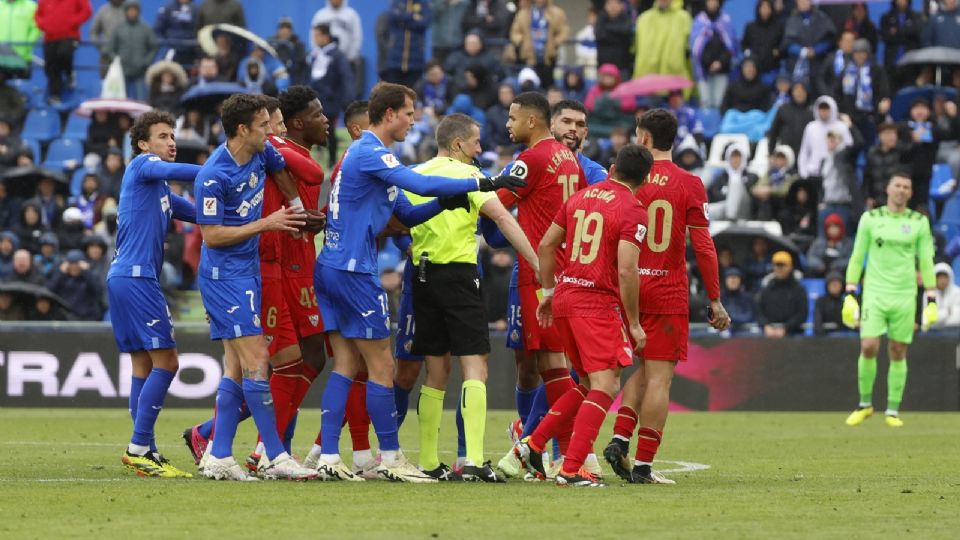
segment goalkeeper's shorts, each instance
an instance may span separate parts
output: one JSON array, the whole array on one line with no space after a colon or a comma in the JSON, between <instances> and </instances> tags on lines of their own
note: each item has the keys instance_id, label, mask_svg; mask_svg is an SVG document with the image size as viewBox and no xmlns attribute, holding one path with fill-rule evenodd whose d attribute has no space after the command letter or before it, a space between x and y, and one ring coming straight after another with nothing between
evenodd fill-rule
<instances>
[{"instance_id":1,"label":"goalkeeper's shorts","mask_svg":"<svg viewBox=\"0 0 960 540\"><path fill-rule=\"evenodd\" d=\"M879 337L886 333L889 339L908 344L912 342L916 320L916 311L917 305L916 294L904 294L872 293L867 288L863 295L860 318L860 334L861 338Z\"/></svg>"}]
</instances>

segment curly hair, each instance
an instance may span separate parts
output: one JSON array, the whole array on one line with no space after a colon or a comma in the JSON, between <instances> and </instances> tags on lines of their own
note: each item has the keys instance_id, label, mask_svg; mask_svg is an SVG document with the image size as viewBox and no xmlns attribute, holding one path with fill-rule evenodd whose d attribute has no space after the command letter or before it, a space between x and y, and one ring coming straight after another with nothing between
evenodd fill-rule
<instances>
[{"instance_id":1,"label":"curly hair","mask_svg":"<svg viewBox=\"0 0 960 540\"><path fill-rule=\"evenodd\" d=\"M173 115L165 111L154 110L143 114L137 118L130 129L131 143L133 154L138 155L142 152L137 143L141 141L149 142L150 132L151 126L158 124L166 124L173 128L176 126L176 121Z\"/></svg>"}]
</instances>

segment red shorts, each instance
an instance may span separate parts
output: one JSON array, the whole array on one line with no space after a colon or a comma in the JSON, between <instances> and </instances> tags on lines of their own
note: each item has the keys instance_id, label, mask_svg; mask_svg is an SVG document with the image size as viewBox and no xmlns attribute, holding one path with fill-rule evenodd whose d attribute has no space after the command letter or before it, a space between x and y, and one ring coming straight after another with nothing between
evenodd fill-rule
<instances>
[{"instance_id":1,"label":"red shorts","mask_svg":"<svg viewBox=\"0 0 960 540\"><path fill-rule=\"evenodd\" d=\"M555 325L548 328L541 328L536 317L536 313L539 302L537 295L540 285L532 284L530 285L520 285L518 289L520 302L521 320L524 336L523 342L524 350L528 352L540 350L552 352L564 352L563 344Z\"/></svg>"},{"instance_id":2,"label":"red shorts","mask_svg":"<svg viewBox=\"0 0 960 540\"><path fill-rule=\"evenodd\" d=\"M554 318L554 325L561 339L567 356L578 373L582 377L590 373L630 366L633 362L632 347L619 316L608 318L578 317Z\"/></svg>"},{"instance_id":3,"label":"red shorts","mask_svg":"<svg viewBox=\"0 0 960 540\"><path fill-rule=\"evenodd\" d=\"M263 323L263 333L268 345L269 355L272 357L280 351L288 347L299 343L285 298L281 279L263 278L262 283L261 308L261 319Z\"/></svg>"},{"instance_id":4,"label":"red shorts","mask_svg":"<svg viewBox=\"0 0 960 540\"><path fill-rule=\"evenodd\" d=\"M317 304L312 276L291 276L285 273L282 283L283 290L293 327L297 335L301 339L314 335L323 333L324 327Z\"/></svg>"},{"instance_id":5,"label":"red shorts","mask_svg":"<svg viewBox=\"0 0 960 540\"><path fill-rule=\"evenodd\" d=\"M640 313L640 323L647 337L646 344L639 355L645 360L672 361L686 361L687 357L689 333L689 316L685 314L656 314Z\"/></svg>"}]
</instances>

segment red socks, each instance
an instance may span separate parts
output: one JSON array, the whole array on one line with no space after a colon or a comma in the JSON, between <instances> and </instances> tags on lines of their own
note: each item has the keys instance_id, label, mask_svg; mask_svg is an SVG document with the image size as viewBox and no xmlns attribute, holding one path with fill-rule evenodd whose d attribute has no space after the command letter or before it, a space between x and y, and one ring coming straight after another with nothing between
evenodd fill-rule
<instances>
[{"instance_id":1,"label":"red socks","mask_svg":"<svg viewBox=\"0 0 960 540\"><path fill-rule=\"evenodd\" d=\"M613 401L612 397L599 390L590 390L577 412L568 449L564 454L564 458L562 470L565 474L572 475L577 473L583 465L584 460L591 450L607 412Z\"/></svg>"},{"instance_id":2,"label":"red socks","mask_svg":"<svg viewBox=\"0 0 960 540\"><path fill-rule=\"evenodd\" d=\"M656 430L652 428L645 427L641 427L638 432L638 439L637 448L635 456L635 460L645 463L652 463L662 439L662 432Z\"/></svg>"},{"instance_id":3,"label":"red socks","mask_svg":"<svg viewBox=\"0 0 960 540\"><path fill-rule=\"evenodd\" d=\"M540 373L542 378L546 394L548 406L553 406L556 401L570 389L577 385L570 376L569 370L565 368L554 368L545 370Z\"/></svg>"},{"instance_id":4,"label":"red socks","mask_svg":"<svg viewBox=\"0 0 960 540\"><path fill-rule=\"evenodd\" d=\"M369 434L370 420L366 405L366 382L369 375L365 372L360 372L355 376L348 395L345 413L345 420L349 425L352 442L353 451L370 450Z\"/></svg>"},{"instance_id":5,"label":"red socks","mask_svg":"<svg viewBox=\"0 0 960 540\"><path fill-rule=\"evenodd\" d=\"M632 408L628 406L621 406L618 411L614 427L614 435L622 438L627 441L630 440L639 420L637 412Z\"/></svg>"},{"instance_id":6,"label":"red socks","mask_svg":"<svg viewBox=\"0 0 960 540\"><path fill-rule=\"evenodd\" d=\"M304 363L299 359L293 362L274 368L269 381L271 395L273 399L276 419L276 424L279 435L283 437L288 426L299 405L299 401L293 402L298 393L298 386L300 386Z\"/></svg>"},{"instance_id":7,"label":"red socks","mask_svg":"<svg viewBox=\"0 0 960 540\"><path fill-rule=\"evenodd\" d=\"M530 450L542 452L550 439L556 437L560 446L561 453L565 455L576 414L587 393L586 387L578 384L570 389L553 404L536 429L530 436Z\"/></svg>"}]
</instances>

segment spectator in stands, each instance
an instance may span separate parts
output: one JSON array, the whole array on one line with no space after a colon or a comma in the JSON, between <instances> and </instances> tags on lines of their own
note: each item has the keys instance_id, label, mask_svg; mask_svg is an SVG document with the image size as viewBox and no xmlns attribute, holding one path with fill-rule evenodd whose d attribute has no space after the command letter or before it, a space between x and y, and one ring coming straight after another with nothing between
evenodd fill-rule
<instances>
[{"instance_id":1,"label":"spectator in stands","mask_svg":"<svg viewBox=\"0 0 960 540\"><path fill-rule=\"evenodd\" d=\"M867 153L865 169L863 175L863 189L865 201L865 207L868 210L886 205L886 186L889 180L894 174L903 170L909 154L909 145L900 142L897 125L890 123L880 124L878 131L879 144L872 146Z\"/></svg>"},{"instance_id":2,"label":"spectator in stands","mask_svg":"<svg viewBox=\"0 0 960 540\"><path fill-rule=\"evenodd\" d=\"M0 172L7 168L15 166L16 162L17 153L22 149L24 144L20 137L12 132L12 123L10 119L4 116L0 116Z\"/></svg>"},{"instance_id":3,"label":"spectator in stands","mask_svg":"<svg viewBox=\"0 0 960 540\"><path fill-rule=\"evenodd\" d=\"M689 136L693 137L694 141L699 145L704 144L703 127L702 122L697 118L696 111L685 102L682 91L671 91L668 96L665 108L677 117L678 125L677 136L675 140L675 146L679 145L683 140ZM702 154L702 149L697 150Z\"/></svg>"},{"instance_id":4,"label":"spectator in stands","mask_svg":"<svg viewBox=\"0 0 960 540\"><path fill-rule=\"evenodd\" d=\"M563 95L563 99L567 99L577 101L582 103L585 100L587 91L587 84L584 77L584 66L576 65L564 67L563 77L560 89Z\"/></svg>"},{"instance_id":5,"label":"spectator in stands","mask_svg":"<svg viewBox=\"0 0 960 540\"><path fill-rule=\"evenodd\" d=\"M203 56L199 61L197 69L197 75L190 82L190 87L199 86L203 86L209 83L226 81L226 79L220 75L219 68L216 61L213 57Z\"/></svg>"},{"instance_id":6,"label":"spectator in stands","mask_svg":"<svg viewBox=\"0 0 960 540\"><path fill-rule=\"evenodd\" d=\"M289 84L289 78L285 73L281 79L275 79L269 68L265 65L265 51L259 47L254 47L250 55L242 60L238 67L238 83L251 93L277 96L279 89L278 85L283 85L284 90Z\"/></svg>"},{"instance_id":7,"label":"spectator in stands","mask_svg":"<svg viewBox=\"0 0 960 540\"><path fill-rule=\"evenodd\" d=\"M90 271L90 266L79 249L75 249L68 252L56 272L47 283L47 287L53 292L65 300L67 308L75 314L80 320L93 321L100 321L103 316L102 289L96 282Z\"/></svg>"},{"instance_id":8,"label":"spectator in stands","mask_svg":"<svg viewBox=\"0 0 960 540\"><path fill-rule=\"evenodd\" d=\"M119 147L123 137L123 132L119 129L116 115L103 110L96 110L91 117L91 122L87 129L87 135L83 145L86 153L95 153L104 159L108 151L112 147Z\"/></svg>"},{"instance_id":9,"label":"spectator in stands","mask_svg":"<svg viewBox=\"0 0 960 540\"><path fill-rule=\"evenodd\" d=\"M60 223L60 215L65 207L66 203L65 198L61 194L56 192L56 184L54 180L48 176L41 177L37 185L35 200L39 203L41 214L41 220L44 225L51 228L56 228Z\"/></svg>"},{"instance_id":10,"label":"spectator in stands","mask_svg":"<svg viewBox=\"0 0 960 540\"><path fill-rule=\"evenodd\" d=\"M242 48L230 34L221 32L215 34L214 38L217 51L214 57L217 66L218 72L226 81L237 81L238 69L242 54Z\"/></svg>"},{"instance_id":11,"label":"spectator in stands","mask_svg":"<svg viewBox=\"0 0 960 540\"><path fill-rule=\"evenodd\" d=\"M823 161L818 175L822 180L820 209L818 223L822 224L827 216L835 212L841 215L848 229L854 229L856 221L855 219L862 211L863 204L857 171L857 159L863 147L863 138L848 116L842 115L843 121L847 126L854 142L847 144L843 139L843 133L835 128L828 130L827 135L828 154Z\"/></svg>"},{"instance_id":12,"label":"spectator in stands","mask_svg":"<svg viewBox=\"0 0 960 540\"><path fill-rule=\"evenodd\" d=\"M18 321L22 321L26 320L26 314L22 302L16 302L14 296L10 293L4 292L0 292L0 321L7 321L11 322Z\"/></svg>"},{"instance_id":13,"label":"spectator in stands","mask_svg":"<svg viewBox=\"0 0 960 540\"><path fill-rule=\"evenodd\" d=\"M819 72L820 63L831 49L836 31L834 24L826 14L812 6L812 0L797 0L795 12L790 15L785 24L784 35L780 50L784 52L787 59L787 69L791 74L794 81L801 81L810 82L812 77Z\"/></svg>"},{"instance_id":14,"label":"spectator in stands","mask_svg":"<svg viewBox=\"0 0 960 540\"><path fill-rule=\"evenodd\" d=\"M767 135L769 148L774 148L780 145L785 145L791 148L795 157L799 153L805 129L808 124L813 121L814 115L810 108L807 84L801 82L792 83L790 94L792 99L778 109Z\"/></svg>"},{"instance_id":15,"label":"spectator in stands","mask_svg":"<svg viewBox=\"0 0 960 540\"><path fill-rule=\"evenodd\" d=\"M798 178L794 166L795 159L793 150L788 145L778 145L770 155L768 171L764 174L754 186L751 192L757 206L756 219L766 221L773 219L784 206L787 197L793 184Z\"/></svg>"},{"instance_id":16,"label":"spectator in stands","mask_svg":"<svg viewBox=\"0 0 960 540\"><path fill-rule=\"evenodd\" d=\"M773 270L773 277L763 288L759 297L758 308L758 322L762 327L765 336L769 338L782 338L789 335L796 335L803 332L803 325L807 318L808 312L808 302L806 288L796 278L793 273L794 267L791 255L785 251L778 251L772 256Z\"/></svg>"},{"instance_id":17,"label":"spectator in stands","mask_svg":"<svg viewBox=\"0 0 960 540\"><path fill-rule=\"evenodd\" d=\"M850 13L843 25L843 30L853 31L858 39L865 39L870 43L871 50L876 51L879 40L877 28L870 19L866 4L862 2L852 4Z\"/></svg>"},{"instance_id":18,"label":"spectator in stands","mask_svg":"<svg viewBox=\"0 0 960 540\"><path fill-rule=\"evenodd\" d=\"M876 119L885 117L890 109L891 95L885 68L871 62L870 44L866 39L860 38L854 43L852 61L845 66L843 75L839 80L835 81L833 95L839 98L839 110L850 116L854 124L859 130L864 139L865 144L872 145L876 137Z\"/></svg>"},{"instance_id":19,"label":"spectator in stands","mask_svg":"<svg viewBox=\"0 0 960 540\"><path fill-rule=\"evenodd\" d=\"M728 245L722 244L717 246L717 252L719 275L721 280L725 278L726 273L731 269L735 267L734 256L733 250ZM742 276L742 269L741 271L741 278Z\"/></svg>"},{"instance_id":20,"label":"spectator in stands","mask_svg":"<svg viewBox=\"0 0 960 540\"><path fill-rule=\"evenodd\" d=\"M306 59L307 54L305 44L294 31L292 20L288 17L282 17L278 23L277 33L268 40L271 46L277 51L279 60L287 70L292 84L305 84L307 80L308 67ZM336 36L336 32L332 27L331 32Z\"/></svg>"},{"instance_id":21,"label":"spectator in stands","mask_svg":"<svg viewBox=\"0 0 960 540\"><path fill-rule=\"evenodd\" d=\"M348 59L339 49L338 44L331 32L330 27L325 24L318 24L312 31L313 49L307 58L310 65L310 86L318 95L330 125L335 127L341 113L353 99L354 92L353 73ZM336 163L339 158L336 136L328 138L327 146L330 163Z\"/></svg>"},{"instance_id":22,"label":"spectator in stands","mask_svg":"<svg viewBox=\"0 0 960 540\"><path fill-rule=\"evenodd\" d=\"M725 98L731 67L738 54L736 37L732 19L726 13L722 12L720 0L706 0L704 10L699 13L693 21L689 39L689 45L694 78L698 86L701 108L719 108Z\"/></svg>"},{"instance_id":23,"label":"spectator in stands","mask_svg":"<svg viewBox=\"0 0 960 540\"><path fill-rule=\"evenodd\" d=\"M783 234L803 251L809 247L817 235L817 205L815 192L807 181L796 181L788 193L784 206L777 215L777 220L781 225Z\"/></svg>"},{"instance_id":24,"label":"spectator in stands","mask_svg":"<svg viewBox=\"0 0 960 540\"><path fill-rule=\"evenodd\" d=\"M842 79L848 66L852 63L853 48L857 38L855 32L848 30L844 30L839 35L836 48L821 65L814 88L821 94L836 96L835 89L836 83Z\"/></svg>"},{"instance_id":25,"label":"spectator in stands","mask_svg":"<svg viewBox=\"0 0 960 540\"><path fill-rule=\"evenodd\" d=\"M246 28L246 22L244 9L241 0L203 0L200 6L197 21L197 26L198 30L208 25L224 23Z\"/></svg>"},{"instance_id":26,"label":"spectator in stands","mask_svg":"<svg viewBox=\"0 0 960 540\"><path fill-rule=\"evenodd\" d=\"M913 186L913 195L910 202L911 209L926 205L929 194L929 184L936 156L938 143L942 140L956 137L954 126L957 119L955 107L951 108L954 116L953 121L945 124L932 117L932 111L929 102L919 97L911 106L909 119L902 124L902 129L907 131L912 142L910 151L911 175Z\"/></svg>"},{"instance_id":27,"label":"spectator in stands","mask_svg":"<svg viewBox=\"0 0 960 540\"><path fill-rule=\"evenodd\" d=\"M597 65L597 51L595 29L595 25L597 17L597 9L591 5L586 7L586 21L583 27L574 34L573 41L575 42L573 58L570 58L569 50L561 46L558 56L558 63L562 65L572 65L581 66L591 71L595 79L595 69Z\"/></svg>"},{"instance_id":28,"label":"spectator in stands","mask_svg":"<svg viewBox=\"0 0 960 540\"><path fill-rule=\"evenodd\" d=\"M853 240L847 235L844 220L839 214L834 213L829 215L824 219L823 234L816 239L808 250L805 268L810 277L822 277L832 270L840 272L845 271L853 248Z\"/></svg>"},{"instance_id":29,"label":"spectator in stands","mask_svg":"<svg viewBox=\"0 0 960 540\"><path fill-rule=\"evenodd\" d=\"M517 75L517 82L520 93L531 91L542 93L541 82L539 77L532 67L523 67Z\"/></svg>"},{"instance_id":30,"label":"spectator in stands","mask_svg":"<svg viewBox=\"0 0 960 540\"><path fill-rule=\"evenodd\" d=\"M19 248L19 239L16 234L11 231L5 230L0 233L0 281L4 281L10 278L13 273L13 258L14 252Z\"/></svg>"},{"instance_id":31,"label":"spectator in stands","mask_svg":"<svg viewBox=\"0 0 960 540\"><path fill-rule=\"evenodd\" d=\"M60 243L60 250L64 252L80 248L84 238L89 232L84 225L83 212L75 207L69 207L63 211L59 226L55 230Z\"/></svg>"},{"instance_id":32,"label":"spectator in stands","mask_svg":"<svg viewBox=\"0 0 960 540\"><path fill-rule=\"evenodd\" d=\"M654 7L643 12L636 20L634 51L641 51L636 54L633 77L637 78L650 74L666 74L690 77L690 73L687 67L688 42L692 24L692 19L679 3L672 0L656 0Z\"/></svg>"},{"instance_id":33,"label":"spectator in stands","mask_svg":"<svg viewBox=\"0 0 960 540\"><path fill-rule=\"evenodd\" d=\"M8 281L25 283L37 285L43 285L45 281L43 276L33 265L33 259L31 253L26 249L22 248L15 251L13 255L13 272Z\"/></svg>"},{"instance_id":34,"label":"spectator in stands","mask_svg":"<svg viewBox=\"0 0 960 540\"><path fill-rule=\"evenodd\" d=\"M20 124L21 121L26 113L26 97L14 88L6 84L7 77L7 73L0 71L0 117L7 119L11 126Z\"/></svg>"},{"instance_id":35,"label":"spectator in stands","mask_svg":"<svg viewBox=\"0 0 960 540\"><path fill-rule=\"evenodd\" d=\"M29 199L22 204L17 232L20 247L31 253L35 253L39 252L41 235L51 229L42 222L40 205L38 199Z\"/></svg>"},{"instance_id":36,"label":"spectator in stands","mask_svg":"<svg viewBox=\"0 0 960 540\"><path fill-rule=\"evenodd\" d=\"M841 120L836 102L831 96L821 96L814 101L815 118L804 127L800 148L797 157L797 166L800 177L805 179L822 175L823 162L828 157L827 138L827 133L832 130L841 134L842 142L848 145L854 143L849 129Z\"/></svg>"},{"instance_id":37,"label":"spectator in stands","mask_svg":"<svg viewBox=\"0 0 960 540\"><path fill-rule=\"evenodd\" d=\"M126 83L127 97L144 102L148 97L145 79L146 70L152 63L158 49L158 43L152 29L140 19L140 2L135 0L124 1L125 21L112 31L109 50L111 54L120 58Z\"/></svg>"},{"instance_id":38,"label":"spectator in stands","mask_svg":"<svg viewBox=\"0 0 960 540\"><path fill-rule=\"evenodd\" d=\"M770 88L759 79L756 62L751 58L746 58L740 65L741 77L726 88L720 108L724 114L731 110L746 112L753 110L766 111L771 107L771 95Z\"/></svg>"},{"instance_id":39,"label":"spectator in stands","mask_svg":"<svg viewBox=\"0 0 960 540\"><path fill-rule=\"evenodd\" d=\"M27 63L27 69L20 73L15 73L22 78L29 78L33 55L33 44L40 38L40 34L35 17L38 5L32 0L5 0L0 3L0 20L6 23L0 25L0 42L16 42L21 43L10 47Z\"/></svg>"},{"instance_id":40,"label":"spectator in stands","mask_svg":"<svg viewBox=\"0 0 960 540\"><path fill-rule=\"evenodd\" d=\"M790 94L792 86L789 76L785 74L780 74L774 79L773 92L773 98L771 108L775 108L778 109L792 100Z\"/></svg>"},{"instance_id":41,"label":"spectator in stands","mask_svg":"<svg viewBox=\"0 0 960 540\"><path fill-rule=\"evenodd\" d=\"M553 72L561 46L570 35L570 29L564 9L554 5L553 0L531 0L530 5L520 7L515 15L510 32L510 43L505 54L505 61L511 63L521 63L533 67L539 77L541 88L546 89L554 85Z\"/></svg>"},{"instance_id":42,"label":"spectator in stands","mask_svg":"<svg viewBox=\"0 0 960 540\"><path fill-rule=\"evenodd\" d=\"M426 65L424 76L413 88L422 102L423 106L431 108L436 115L443 115L448 105L451 90L449 78L446 75L441 64L435 59L429 61Z\"/></svg>"},{"instance_id":43,"label":"spectator in stands","mask_svg":"<svg viewBox=\"0 0 960 540\"><path fill-rule=\"evenodd\" d=\"M445 62L451 52L459 48L463 41L465 31L462 26L464 16L468 7L467 0L431 0L432 21L431 28L432 58Z\"/></svg>"},{"instance_id":44,"label":"spectator in stands","mask_svg":"<svg viewBox=\"0 0 960 540\"><path fill-rule=\"evenodd\" d=\"M634 58L630 51L633 40L634 23L622 0L604 0L603 9L599 12L595 28L597 51L597 65L612 64L618 68L622 79L630 78L633 68Z\"/></svg>"},{"instance_id":45,"label":"spectator in stands","mask_svg":"<svg viewBox=\"0 0 960 540\"><path fill-rule=\"evenodd\" d=\"M93 15L90 0L38 0L35 16L36 24L43 33L44 44L43 51L45 72L47 79L49 101L54 104L61 103L64 87L74 88L75 84L73 68L74 53L78 46L80 38L80 27Z\"/></svg>"},{"instance_id":46,"label":"spectator in stands","mask_svg":"<svg viewBox=\"0 0 960 540\"><path fill-rule=\"evenodd\" d=\"M193 66L197 57L197 46L192 43L197 38L199 15L199 7L191 0L169 0L168 4L160 8L157 14L153 29L157 39L174 42L166 46L174 51L173 60L184 66Z\"/></svg>"},{"instance_id":47,"label":"spectator in stands","mask_svg":"<svg viewBox=\"0 0 960 540\"><path fill-rule=\"evenodd\" d=\"M512 84L508 82L502 82L498 87L498 93L497 102L485 111L486 121L483 128L484 137L488 143L484 148L492 149L496 147L509 147L513 144L505 127L508 117L510 106L516 94L515 90Z\"/></svg>"},{"instance_id":48,"label":"spectator in stands","mask_svg":"<svg viewBox=\"0 0 960 540\"><path fill-rule=\"evenodd\" d=\"M731 318L733 325L731 329L734 333L743 329L748 325L756 323L757 308L753 296L743 289L743 273L738 267L729 267L724 274L723 281L724 286L721 295L721 299Z\"/></svg>"},{"instance_id":49,"label":"spectator in stands","mask_svg":"<svg viewBox=\"0 0 960 540\"><path fill-rule=\"evenodd\" d=\"M52 277L54 271L59 265L61 261L60 252L60 248L57 234L48 231L41 236L39 253L34 255L33 265L41 274L46 279Z\"/></svg>"},{"instance_id":50,"label":"spectator in stands","mask_svg":"<svg viewBox=\"0 0 960 540\"><path fill-rule=\"evenodd\" d=\"M360 16L349 4L348 0L328 0L327 5L318 10L314 15L311 21L312 28L324 23L330 30L331 35L338 41L338 47L350 62L356 62L360 56L363 40L363 33ZM287 18L288 26L292 35L292 25ZM348 101L352 101L353 95L347 97Z\"/></svg>"},{"instance_id":51,"label":"spectator in stands","mask_svg":"<svg viewBox=\"0 0 960 540\"><path fill-rule=\"evenodd\" d=\"M492 55L496 58L501 59L511 21L512 16L505 0L469 0L467 8L462 19L462 29L465 33L474 30L478 30L485 44Z\"/></svg>"},{"instance_id":52,"label":"spectator in stands","mask_svg":"<svg viewBox=\"0 0 960 540\"><path fill-rule=\"evenodd\" d=\"M678 143L674 145L673 159L678 166L691 174L702 178L703 174L703 157L702 146L698 144L693 136L688 134Z\"/></svg>"},{"instance_id":53,"label":"spectator in stands","mask_svg":"<svg viewBox=\"0 0 960 540\"><path fill-rule=\"evenodd\" d=\"M183 68L177 63L163 61L148 68L146 76L146 82L149 89L149 104L156 109L169 112L177 116L181 111L180 100L187 87L188 82L187 75Z\"/></svg>"},{"instance_id":54,"label":"spectator in stands","mask_svg":"<svg viewBox=\"0 0 960 540\"><path fill-rule=\"evenodd\" d=\"M897 62L907 52L920 47L924 23L921 15L912 10L910 0L892 0L891 7L880 19L881 27L881 34L884 44L884 65L891 71L890 75L895 89L905 86L904 70L896 67Z\"/></svg>"},{"instance_id":55,"label":"spectator in stands","mask_svg":"<svg viewBox=\"0 0 960 540\"><path fill-rule=\"evenodd\" d=\"M840 271L832 271L826 275L825 294L817 298L814 309L814 335L821 336L836 332L845 331L841 316L844 288L844 274Z\"/></svg>"},{"instance_id":56,"label":"spectator in stands","mask_svg":"<svg viewBox=\"0 0 960 540\"><path fill-rule=\"evenodd\" d=\"M100 189L106 194L114 198L118 198L122 180L125 172L125 167L123 162L122 151L117 147L111 147L108 151L106 157L101 165L101 169L98 174Z\"/></svg>"},{"instance_id":57,"label":"spectator in stands","mask_svg":"<svg viewBox=\"0 0 960 540\"><path fill-rule=\"evenodd\" d=\"M960 48L960 12L958 12L958 0L942 0L942 4L940 9L936 14L931 16L927 22L924 32L923 39L925 46L941 46L955 48Z\"/></svg>"},{"instance_id":58,"label":"spectator in stands","mask_svg":"<svg viewBox=\"0 0 960 540\"><path fill-rule=\"evenodd\" d=\"M933 113L935 124L935 130L939 132L938 147L935 159L939 163L946 163L951 167L955 178L960 176L960 116L958 116L958 105L956 100L949 100L946 95L939 93L934 96L933 105ZM958 74L955 78L955 86L960 89L960 70L956 70Z\"/></svg>"},{"instance_id":59,"label":"spectator in stands","mask_svg":"<svg viewBox=\"0 0 960 540\"><path fill-rule=\"evenodd\" d=\"M116 199L111 198L104 202L102 210L102 220L94 225L94 234L106 240L107 244L107 253L113 253L116 244L117 226L117 219L118 215Z\"/></svg>"},{"instance_id":60,"label":"spectator in stands","mask_svg":"<svg viewBox=\"0 0 960 540\"><path fill-rule=\"evenodd\" d=\"M0 230L12 230L18 225L21 209L21 202L18 197L10 196L7 190L6 184L0 180Z\"/></svg>"},{"instance_id":61,"label":"spectator in stands","mask_svg":"<svg viewBox=\"0 0 960 540\"><path fill-rule=\"evenodd\" d=\"M32 321L42 321L47 322L72 320L61 306L50 298L44 295L40 295L35 297L32 304L28 308L25 320Z\"/></svg>"},{"instance_id":62,"label":"spectator in stands","mask_svg":"<svg viewBox=\"0 0 960 540\"><path fill-rule=\"evenodd\" d=\"M465 70L462 85L458 90L459 94L464 94L470 97L473 105L478 108L481 114L487 108L497 101L497 92L495 83L484 67L479 65L471 65ZM482 125L484 119L477 119ZM471 116L476 118L476 114ZM548 92L548 101L550 96Z\"/></svg>"},{"instance_id":63,"label":"spectator in stands","mask_svg":"<svg viewBox=\"0 0 960 540\"><path fill-rule=\"evenodd\" d=\"M587 93L584 105L591 113L588 120L591 134L596 137L605 138L610 136L613 129L618 126L633 125L629 118L625 119L625 115L632 113L636 106L636 100L628 97L615 98L610 95L621 83L620 71L614 64L603 64L598 71L598 81Z\"/></svg>"},{"instance_id":64,"label":"spectator in stands","mask_svg":"<svg viewBox=\"0 0 960 540\"><path fill-rule=\"evenodd\" d=\"M760 79L769 85L781 70L781 55L780 46L784 31L784 21L775 16L773 0L759 0L756 5L755 14L755 19L747 24L741 43L744 57L749 57L755 59L760 75Z\"/></svg>"},{"instance_id":65,"label":"spectator in stands","mask_svg":"<svg viewBox=\"0 0 960 540\"><path fill-rule=\"evenodd\" d=\"M752 212L752 199L750 192L758 180L756 175L746 170L749 156L749 148L737 143L732 143L724 150L725 165L723 170L713 181L709 186L708 195L710 201L709 212L711 219L720 220L743 220L750 219Z\"/></svg>"},{"instance_id":66,"label":"spectator in stands","mask_svg":"<svg viewBox=\"0 0 960 540\"><path fill-rule=\"evenodd\" d=\"M95 282L101 286L105 288L107 271L110 265L110 259L107 255L107 243L106 239L98 235L89 235L84 238L82 244L82 249L85 255L87 261L90 266L90 272Z\"/></svg>"},{"instance_id":67,"label":"spectator in stands","mask_svg":"<svg viewBox=\"0 0 960 540\"><path fill-rule=\"evenodd\" d=\"M612 167L616 160L616 157L620 150L630 142L630 134L624 125L617 125L610 130L609 140L609 144L603 145L597 145L599 148L599 152L596 156L596 161L608 170Z\"/></svg>"},{"instance_id":68,"label":"spectator in stands","mask_svg":"<svg viewBox=\"0 0 960 540\"><path fill-rule=\"evenodd\" d=\"M90 32L90 38L98 47L101 52L101 65L100 74L102 78L105 74L113 54L109 52L110 39L113 31L118 25L122 23L125 17L123 6L124 0L110 0L98 8L94 16Z\"/></svg>"},{"instance_id":69,"label":"spectator in stands","mask_svg":"<svg viewBox=\"0 0 960 540\"><path fill-rule=\"evenodd\" d=\"M933 326L937 328L950 327L954 327L960 325L960 288L955 283L953 270L949 264L941 262L935 265L934 269L936 276L936 297L938 312L938 320Z\"/></svg>"},{"instance_id":70,"label":"spectator in stands","mask_svg":"<svg viewBox=\"0 0 960 540\"><path fill-rule=\"evenodd\" d=\"M392 0L387 21L388 27L386 49L386 57L381 78L386 81L411 87L421 78L425 62L425 46L426 32L432 21L431 7L429 0Z\"/></svg>"},{"instance_id":71,"label":"spectator in stands","mask_svg":"<svg viewBox=\"0 0 960 540\"><path fill-rule=\"evenodd\" d=\"M499 60L486 51L479 32L472 31L463 38L462 48L450 52L443 63L444 71L452 77L451 81L455 86L462 85L465 71L471 66L478 66L485 70L494 85L503 75Z\"/></svg>"},{"instance_id":72,"label":"spectator in stands","mask_svg":"<svg viewBox=\"0 0 960 540\"><path fill-rule=\"evenodd\" d=\"M81 192L79 196L73 197L68 201L70 205L81 211L83 225L86 230L92 230L94 224L100 221L103 204L107 198L100 189L100 185L99 178L94 171L90 171L84 175L81 185Z\"/></svg>"},{"instance_id":73,"label":"spectator in stands","mask_svg":"<svg viewBox=\"0 0 960 540\"><path fill-rule=\"evenodd\" d=\"M759 236L752 239L750 253L742 262L739 266L743 270L747 288L752 291L757 290L760 286L761 282L765 276L771 272L772 266L769 241L765 237Z\"/></svg>"}]
</instances>

